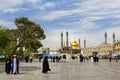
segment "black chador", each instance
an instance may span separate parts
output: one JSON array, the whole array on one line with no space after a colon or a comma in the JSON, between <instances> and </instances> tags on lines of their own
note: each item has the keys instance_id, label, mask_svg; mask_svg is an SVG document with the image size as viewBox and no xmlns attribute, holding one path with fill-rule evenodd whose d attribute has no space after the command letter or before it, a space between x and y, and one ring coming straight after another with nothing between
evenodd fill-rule
<instances>
[{"instance_id":1,"label":"black chador","mask_svg":"<svg viewBox=\"0 0 120 80\"><path fill-rule=\"evenodd\" d=\"M49 73L47 72L51 70L49 67L48 57L45 57L43 61L42 73Z\"/></svg>"},{"instance_id":2,"label":"black chador","mask_svg":"<svg viewBox=\"0 0 120 80\"><path fill-rule=\"evenodd\" d=\"M8 57L5 63L5 71L8 75L10 73L11 69L11 59L12 58Z\"/></svg>"}]
</instances>

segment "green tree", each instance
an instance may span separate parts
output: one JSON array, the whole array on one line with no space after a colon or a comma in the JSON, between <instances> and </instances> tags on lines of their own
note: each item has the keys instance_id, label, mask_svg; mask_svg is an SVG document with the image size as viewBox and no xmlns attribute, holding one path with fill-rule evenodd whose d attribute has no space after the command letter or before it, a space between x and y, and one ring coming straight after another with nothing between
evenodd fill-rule
<instances>
[{"instance_id":1,"label":"green tree","mask_svg":"<svg viewBox=\"0 0 120 80\"><path fill-rule=\"evenodd\" d=\"M7 29L0 28L0 51L1 53L0 54L5 54L6 51L5 50L7 46L8 46L10 42L10 38L9 33L10 35L10 31L11 30Z\"/></svg>"},{"instance_id":2,"label":"green tree","mask_svg":"<svg viewBox=\"0 0 120 80\"><path fill-rule=\"evenodd\" d=\"M31 21L26 17L19 17L21 18L17 18L16 17L15 22L17 29L12 30L12 34L10 35L13 35L12 38L17 43L12 53L12 56L14 53L15 55L18 48L19 47L23 47L31 49L33 51L38 51L36 50L42 46L42 45L40 41L46 38L45 33L44 35L44 31L40 25L35 23L36 22Z\"/></svg>"}]
</instances>

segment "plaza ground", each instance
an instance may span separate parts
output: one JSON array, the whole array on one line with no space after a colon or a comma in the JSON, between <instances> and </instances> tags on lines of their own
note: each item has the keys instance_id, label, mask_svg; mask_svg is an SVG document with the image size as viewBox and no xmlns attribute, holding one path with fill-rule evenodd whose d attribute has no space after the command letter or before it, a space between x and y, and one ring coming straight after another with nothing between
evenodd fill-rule
<instances>
[{"instance_id":1,"label":"plaza ground","mask_svg":"<svg viewBox=\"0 0 120 80\"><path fill-rule=\"evenodd\" d=\"M21 62L20 65L20 74L15 75L11 74L7 75L4 71L4 65L2 64L0 64L0 80L119 80L120 78L120 63L119 61L117 62L114 61L110 62L107 60L101 60L97 63L91 63L90 61L82 62L82 63L77 60L78 59L74 60L68 60L66 61L62 60L61 62L57 62L53 63L54 62L49 62L49 63L51 70L51 71L47 73L49 74L45 74L41 73L42 69L42 62L39 62L38 59L36 59L32 62L34 63L29 63Z\"/></svg>"}]
</instances>

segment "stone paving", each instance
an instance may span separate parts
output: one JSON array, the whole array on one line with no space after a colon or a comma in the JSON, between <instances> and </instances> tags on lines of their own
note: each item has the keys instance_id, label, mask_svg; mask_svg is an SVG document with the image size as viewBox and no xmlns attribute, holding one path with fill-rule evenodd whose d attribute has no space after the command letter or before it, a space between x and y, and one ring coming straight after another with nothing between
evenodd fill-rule
<instances>
[{"instance_id":1,"label":"stone paving","mask_svg":"<svg viewBox=\"0 0 120 80\"><path fill-rule=\"evenodd\" d=\"M11 74L7 75L4 71L4 65L2 64L0 64L0 80L120 80L120 62L118 61L119 62L112 61L111 63L107 60L101 60L97 63L92 63L88 61L89 62L82 62L82 63L77 60L70 60L58 62L52 63L54 62L49 62L49 63L51 70L51 71L47 73L49 74L45 74L41 73L42 69L42 62L38 62L38 60L34 60L34 62L32 63L27 63L21 62L20 65L20 74L15 75Z\"/></svg>"}]
</instances>

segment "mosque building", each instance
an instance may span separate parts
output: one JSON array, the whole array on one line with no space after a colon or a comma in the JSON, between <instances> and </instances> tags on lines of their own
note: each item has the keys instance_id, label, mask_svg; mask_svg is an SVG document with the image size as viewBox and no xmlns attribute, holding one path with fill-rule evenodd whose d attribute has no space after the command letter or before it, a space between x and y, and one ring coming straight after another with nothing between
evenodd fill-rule
<instances>
[{"instance_id":1,"label":"mosque building","mask_svg":"<svg viewBox=\"0 0 120 80\"><path fill-rule=\"evenodd\" d=\"M114 44L114 52L115 54L119 54L120 56L120 40L117 40Z\"/></svg>"},{"instance_id":2,"label":"mosque building","mask_svg":"<svg viewBox=\"0 0 120 80\"><path fill-rule=\"evenodd\" d=\"M104 35L105 41L99 45L97 46L92 46L88 47L86 44L87 40L86 42L86 39L84 39L84 45L82 48L80 44L81 42L80 38L77 40L75 40L71 43L69 43L69 34L67 30L66 35L66 42L62 41L65 40L63 38L63 34L61 31L61 45L60 50L59 48L60 53L72 54L76 54L74 55L82 53L84 56L91 56L94 51L95 53L95 51L99 53L99 55L102 55L100 56L105 57L112 53L116 53L120 54L120 39L119 41L115 41L115 36L114 32L112 36L113 40L113 43L111 44L107 42L107 32L104 33Z\"/></svg>"},{"instance_id":3,"label":"mosque building","mask_svg":"<svg viewBox=\"0 0 120 80\"><path fill-rule=\"evenodd\" d=\"M76 54L81 53L80 40L80 39L79 37L78 42L74 40L71 45L71 52L72 54Z\"/></svg>"},{"instance_id":4,"label":"mosque building","mask_svg":"<svg viewBox=\"0 0 120 80\"><path fill-rule=\"evenodd\" d=\"M73 54L77 54L81 52L80 44L80 40L79 38L77 42L75 39L72 43L71 42L69 46L69 34L67 30L66 35L66 42L63 42L64 38L63 40L63 33L61 31L61 45L60 50L59 48L60 53Z\"/></svg>"},{"instance_id":5,"label":"mosque building","mask_svg":"<svg viewBox=\"0 0 120 80\"><path fill-rule=\"evenodd\" d=\"M106 31L104 35L105 39L105 42L104 42L97 46L93 46L87 47L82 48L82 50L84 54L84 55L89 56L93 55L92 54L92 52L97 51L102 57L106 57L107 56L111 53L113 53L114 49L113 46L114 48L114 45L112 45L115 43L115 46L115 48L118 43L116 41L116 44L115 41L115 34L113 32L113 43L111 44L109 43L107 43L107 35ZM118 51L116 47L115 49L117 51ZM119 47L119 49L120 49L120 48Z\"/></svg>"}]
</instances>

